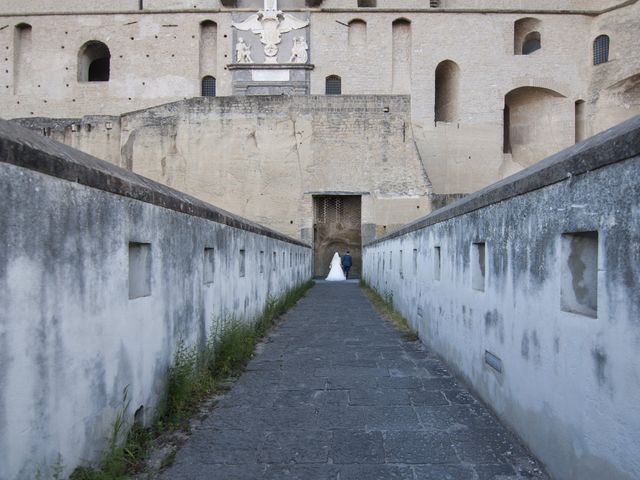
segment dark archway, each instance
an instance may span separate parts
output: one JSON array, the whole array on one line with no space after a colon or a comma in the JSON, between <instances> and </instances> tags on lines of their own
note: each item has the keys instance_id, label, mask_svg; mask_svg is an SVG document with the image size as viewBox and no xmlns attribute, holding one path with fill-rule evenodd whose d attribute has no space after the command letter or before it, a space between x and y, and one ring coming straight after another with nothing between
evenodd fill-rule
<instances>
[{"instance_id":1,"label":"dark archway","mask_svg":"<svg viewBox=\"0 0 640 480\"><path fill-rule=\"evenodd\" d=\"M106 44L98 41L89 41L82 46L79 52L78 59L78 82L104 82L110 80L110 63L111 55L109 49Z\"/></svg>"}]
</instances>

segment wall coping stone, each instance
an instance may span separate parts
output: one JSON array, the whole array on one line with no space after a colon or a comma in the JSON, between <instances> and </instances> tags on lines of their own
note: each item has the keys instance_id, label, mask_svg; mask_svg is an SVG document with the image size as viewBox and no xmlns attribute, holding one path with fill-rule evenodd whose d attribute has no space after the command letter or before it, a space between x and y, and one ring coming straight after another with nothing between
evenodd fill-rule
<instances>
[{"instance_id":1,"label":"wall coping stone","mask_svg":"<svg viewBox=\"0 0 640 480\"><path fill-rule=\"evenodd\" d=\"M0 119L0 162L10 164L107 192L151 204L185 214L203 218L218 223L311 249L310 245L250 221L171 188L40 135L15 123Z\"/></svg>"},{"instance_id":2,"label":"wall coping stone","mask_svg":"<svg viewBox=\"0 0 640 480\"><path fill-rule=\"evenodd\" d=\"M363 247L371 246L475 211L506 200L564 181L570 181L575 177L606 166L640 155L640 114L624 122L573 146L554 154L523 170L500 181L486 187L404 226L400 229L367 243Z\"/></svg>"}]
</instances>

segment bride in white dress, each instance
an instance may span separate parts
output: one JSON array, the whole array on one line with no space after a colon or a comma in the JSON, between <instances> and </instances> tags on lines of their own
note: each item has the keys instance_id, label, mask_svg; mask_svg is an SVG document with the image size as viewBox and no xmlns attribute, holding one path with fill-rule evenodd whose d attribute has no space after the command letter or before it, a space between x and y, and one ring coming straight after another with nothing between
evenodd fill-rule
<instances>
[{"instance_id":1,"label":"bride in white dress","mask_svg":"<svg viewBox=\"0 0 640 480\"><path fill-rule=\"evenodd\" d=\"M326 279L328 281L345 281L346 278L341 265L341 259L338 253L336 252L333 257L330 267L330 271Z\"/></svg>"}]
</instances>

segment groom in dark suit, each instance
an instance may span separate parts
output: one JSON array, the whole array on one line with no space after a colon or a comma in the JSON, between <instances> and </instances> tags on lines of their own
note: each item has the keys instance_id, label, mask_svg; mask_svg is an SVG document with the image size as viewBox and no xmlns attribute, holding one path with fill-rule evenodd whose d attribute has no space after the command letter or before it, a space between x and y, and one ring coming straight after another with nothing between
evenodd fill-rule
<instances>
[{"instance_id":1,"label":"groom in dark suit","mask_svg":"<svg viewBox=\"0 0 640 480\"><path fill-rule=\"evenodd\" d=\"M349 251L347 250L345 255L343 256L341 261L343 270L345 274L345 277L348 278L350 268L351 268L353 261Z\"/></svg>"}]
</instances>

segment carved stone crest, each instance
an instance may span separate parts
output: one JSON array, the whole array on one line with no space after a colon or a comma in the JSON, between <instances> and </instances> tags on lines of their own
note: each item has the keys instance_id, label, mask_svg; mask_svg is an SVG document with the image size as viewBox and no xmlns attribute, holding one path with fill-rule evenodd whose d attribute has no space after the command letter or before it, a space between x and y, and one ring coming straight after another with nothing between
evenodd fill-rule
<instances>
[{"instance_id":1,"label":"carved stone crest","mask_svg":"<svg viewBox=\"0 0 640 480\"><path fill-rule=\"evenodd\" d=\"M282 34L308 26L309 20L301 20L291 15L278 10L277 4L277 0L264 0L264 9L259 11L240 23L232 23L232 26L242 31L250 31L260 36L261 43L264 44L265 59L265 63L277 63L278 46L282 39ZM297 60L296 63L305 63ZM306 56L306 46L304 55Z\"/></svg>"}]
</instances>

